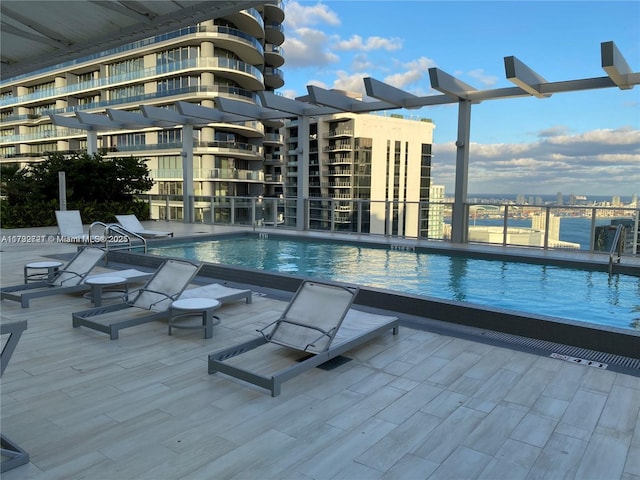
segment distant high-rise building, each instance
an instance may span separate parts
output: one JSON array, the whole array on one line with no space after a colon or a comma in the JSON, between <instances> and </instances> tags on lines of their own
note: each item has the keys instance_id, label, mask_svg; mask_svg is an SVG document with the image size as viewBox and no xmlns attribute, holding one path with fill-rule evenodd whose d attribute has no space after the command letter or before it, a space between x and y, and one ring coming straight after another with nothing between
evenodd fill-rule
<instances>
[{"instance_id":1,"label":"distant high-rise building","mask_svg":"<svg viewBox=\"0 0 640 480\"><path fill-rule=\"evenodd\" d=\"M614 195L613 197L612 195L612 200L611 202L613 206L620 206L621 204L621 197L618 195Z\"/></svg>"},{"instance_id":2,"label":"distant high-rise building","mask_svg":"<svg viewBox=\"0 0 640 480\"><path fill-rule=\"evenodd\" d=\"M523 194L518 194L516 197L516 204L520 205L524 204L526 200L525 199L525 195Z\"/></svg>"},{"instance_id":3,"label":"distant high-rise building","mask_svg":"<svg viewBox=\"0 0 640 480\"><path fill-rule=\"evenodd\" d=\"M560 237L560 218L554 215L550 215L548 225L548 241L558 241ZM532 223L532 229L541 231L545 231L547 222L547 216L544 211L538 215L534 215L531 217Z\"/></svg>"},{"instance_id":4,"label":"distant high-rise building","mask_svg":"<svg viewBox=\"0 0 640 480\"><path fill-rule=\"evenodd\" d=\"M559 205L563 205L563 196L561 192L557 192L556 204Z\"/></svg>"},{"instance_id":5,"label":"distant high-rise building","mask_svg":"<svg viewBox=\"0 0 640 480\"><path fill-rule=\"evenodd\" d=\"M445 186L432 184L429 193L430 197L429 200L428 225L428 238L433 239L444 239L444 214Z\"/></svg>"},{"instance_id":6,"label":"distant high-rise building","mask_svg":"<svg viewBox=\"0 0 640 480\"><path fill-rule=\"evenodd\" d=\"M315 229L327 229L332 225L334 230L354 231L359 227L362 233L384 234L414 237L427 237L433 232L429 218L429 207L431 179L431 151L434 126L430 119L410 120L396 114L389 116L366 114L338 113L310 119L308 137L305 138L298 121L291 121L285 125L284 139L286 156L285 198L297 198L301 175L307 170L309 198L309 225ZM285 211L285 224L297 216L296 205L287 205ZM304 151L308 152L308 165L299 165Z\"/></svg>"}]
</instances>

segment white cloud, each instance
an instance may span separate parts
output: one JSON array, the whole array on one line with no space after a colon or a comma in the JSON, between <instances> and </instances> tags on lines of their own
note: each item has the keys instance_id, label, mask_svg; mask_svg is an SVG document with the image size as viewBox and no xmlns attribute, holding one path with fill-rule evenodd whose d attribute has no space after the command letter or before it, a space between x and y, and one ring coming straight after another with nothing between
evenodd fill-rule
<instances>
[{"instance_id":1,"label":"white cloud","mask_svg":"<svg viewBox=\"0 0 640 480\"><path fill-rule=\"evenodd\" d=\"M292 67L321 66L337 62L340 58L327 49L328 37L324 32L308 28L301 28L295 31L295 35L288 36L284 44L284 49L286 53L286 67Z\"/></svg>"},{"instance_id":2,"label":"white cloud","mask_svg":"<svg viewBox=\"0 0 640 480\"><path fill-rule=\"evenodd\" d=\"M340 25L340 20L335 12L330 9L327 5L320 3L310 6L301 5L299 2L291 1L286 4L285 10L286 14L285 19L285 26L295 30L295 29L311 25L324 24L334 25L335 26Z\"/></svg>"},{"instance_id":3,"label":"white cloud","mask_svg":"<svg viewBox=\"0 0 640 480\"><path fill-rule=\"evenodd\" d=\"M428 75L428 69L435 66L435 62L427 57L420 57L420 58L402 65L403 71L386 76L384 82L389 84L398 88L403 88L408 85L414 84L420 81Z\"/></svg>"},{"instance_id":4,"label":"white cloud","mask_svg":"<svg viewBox=\"0 0 640 480\"><path fill-rule=\"evenodd\" d=\"M476 69L468 72L468 76L474 79L479 81L482 85L482 87L487 88L494 86L498 81L498 77L496 76L486 74L483 69Z\"/></svg>"},{"instance_id":5,"label":"white cloud","mask_svg":"<svg viewBox=\"0 0 640 480\"><path fill-rule=\"evenodd\" d=\"M392 38L388 39L376 36L368 37L364 42L362 37L358 35L352 35L351 39L338 41L335 45L334 48L338 50L349 51L353 50L360 51L382 50L391 51L402 48L402 40L398 38Z\"/></svg>"},{"instance_id":6,"label":"white cloud","mask_svg":"<svg viewBox=\"0 0 640 480\"><path fill-rule=\"evenodd\" d=\"M470 147L469 180L468 192L477 193L524 193L551 194L559 191L598 195L604 195L640 193L640 130L629 128L595 130L573 135L564 134L566 127L552 127L538 133L541 140L524 144L480 144L472 142ZM452 195L455 176L455 159L456 149L454 143L434 144L433 175L434 183L446 185L447 192Z\"/></svg>"},{"instance_id":7,"label":"white cloud","mask_svg":"<svg viewBox=\"0 0 640 480\"><path fill-rule=\"evenodd\" d=\"M350 73L343 71L337 71L337 78L333 84L333 88L341 90L345 90L350 92L365 93L363 78L371 75L364 73Z\"/></svg>"}]
</instances>

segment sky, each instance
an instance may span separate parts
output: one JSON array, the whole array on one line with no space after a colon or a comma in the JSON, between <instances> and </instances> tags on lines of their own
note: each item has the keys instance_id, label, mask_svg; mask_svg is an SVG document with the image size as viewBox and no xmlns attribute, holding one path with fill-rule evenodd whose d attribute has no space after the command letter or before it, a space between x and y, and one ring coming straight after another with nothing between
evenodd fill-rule
<instances>
[{"instance_id":1,"label":"sky","mask_svg":"<svg viewBox=\"0 0 640 480\"><path fill-rule=\"evenodd\" d=\"M363 77L372 77L418 96L441 94L430 87L428 68L436 67L479 90L514 87L505 74L504 57L515 56L550 83L607 76L601 66L600 43L613 40L633 72L640 72L640 1L520 1L284 0L285 20L284 71L285 85L279 92L290 98L307 95L307 84L364 93ZM607 88L555 94L545 100L529 97L486 101L472 106L468 193L527 194L631 195L640 193L640 84L631 89ZM455 142L457 134L457 106L453 104L410 110L389 110L414 118L431 118L435 124L432 169L433 183L445 185L446 195L453 195L455 174Z\"/></svg>"}]
</instances>

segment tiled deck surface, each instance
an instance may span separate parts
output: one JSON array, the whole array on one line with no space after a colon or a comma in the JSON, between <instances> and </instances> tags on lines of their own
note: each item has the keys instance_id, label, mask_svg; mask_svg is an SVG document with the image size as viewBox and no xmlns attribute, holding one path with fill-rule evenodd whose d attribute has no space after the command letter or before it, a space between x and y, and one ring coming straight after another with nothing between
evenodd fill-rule
<instances>
[{"instance_id":1,"label":"tiled deck surface","mask_svg":"<svg viewBox=\"0 0 640 480\"><path fill-rule=\"evenodd\" d=\"M178 330L169 338L165 322L156 322L121 331L120 340L110 341L106 334L71 326L71 312L89 307L86 299L73 294L33 300L30 308L22 310L16 302L1 301L1 322L28 319L28 326L2 379L2 432L31 454L31 463L2 474L4 480L37 478L48 479L423 479L640 479L640 377L625 375L451 337L401 327L399 336L386 335L348 355L353 360L332 371L314 369L286 383L280 397L219 374L207 375L206 354L255 334L255 329L273 320L286 304L268 297L255 296L253 304L236 303L219 309L222 322L207 341L197 331ZM22 265L54 253L72 252L74 247L60 244L36 245L1 244L2 286L22 283ZM198 232L211 231L213 227L195 227Z\"/></svg>"}]
</instances>

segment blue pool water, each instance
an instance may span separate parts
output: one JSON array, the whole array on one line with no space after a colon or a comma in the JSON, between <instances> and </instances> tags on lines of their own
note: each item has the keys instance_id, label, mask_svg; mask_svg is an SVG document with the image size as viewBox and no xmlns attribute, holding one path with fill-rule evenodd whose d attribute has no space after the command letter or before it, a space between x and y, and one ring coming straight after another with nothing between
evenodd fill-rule
<instances>
[{"instance_id":1,"label":"blue pool water","mask_svg":"<svg viewBox=\"0 0 640 480\"><path fill-rule=\"evenodd\" d=\"M177 257L321 279L327 279L393 290L413 294L466 302L537 314L546 315L628 329L640 328L640 277L614 274L610 279L607 273L550 266L492 260L474 259L430 253L419 253L340 243L324 243L271 238L235 237L230 239L192 242L148 249L151 254Z\"/></svg>"}]
</instances>

